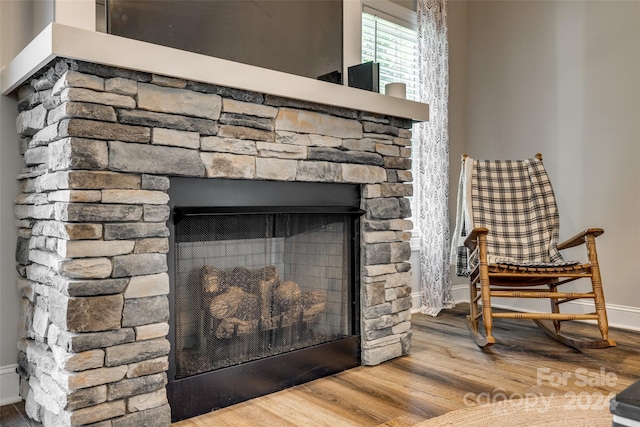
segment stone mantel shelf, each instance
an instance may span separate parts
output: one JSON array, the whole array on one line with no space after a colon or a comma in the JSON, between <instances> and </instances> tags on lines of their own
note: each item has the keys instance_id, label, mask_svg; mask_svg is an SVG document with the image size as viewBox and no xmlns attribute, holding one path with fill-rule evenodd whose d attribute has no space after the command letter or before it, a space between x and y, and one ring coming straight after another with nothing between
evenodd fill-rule
<instances>
[{"instance_id":1,"label":"stone mantel shelf","mask_svg":"<svg viewBox=\"0 0 640 427\"><path fill-rule=\"evenodd\" d=\"M8 95L38 70L56 57L62 57L212 84L334 106L409 119L419 122L429 120L429 109L427 104L406 100L281 72L130 39L55 23L50 23L0 74L2 94Z\"/></svg>"}]
</instances>

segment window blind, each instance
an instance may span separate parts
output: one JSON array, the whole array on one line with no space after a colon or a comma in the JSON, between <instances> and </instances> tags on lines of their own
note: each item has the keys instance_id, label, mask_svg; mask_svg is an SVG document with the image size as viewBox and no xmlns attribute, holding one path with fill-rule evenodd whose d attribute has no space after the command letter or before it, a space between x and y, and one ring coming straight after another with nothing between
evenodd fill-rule
<instances>
[{"instance_id":1,"label":"window blind","mask_svg":"<svg viewBox=\"0 0 640 427\"><path fill-rule=\"evenodd\" d=\"M416 30L377 16L373 10L366 9L372 13L362 12L362 58L363 62L373 61L379 63L380 83L380 90L383 94L386 83L397 82L405 83L407 87L407 99L414 100L418 99L417 86L417 34Z\"/></svg>"}]
</instances>

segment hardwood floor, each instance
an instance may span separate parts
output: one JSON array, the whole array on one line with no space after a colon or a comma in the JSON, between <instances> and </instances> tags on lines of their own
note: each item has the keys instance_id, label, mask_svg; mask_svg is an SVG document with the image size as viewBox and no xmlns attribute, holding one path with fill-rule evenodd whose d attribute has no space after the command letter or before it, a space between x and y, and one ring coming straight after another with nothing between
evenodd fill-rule
<instances>
[{"instance_id":1,"label":"hardwood floor","mask_svg":"<svg viewBox=\"0 0 640 427\"><path fill-rule=\"evenodd\" d=\"M483 351L477 347L469 335L466 325L467 304L461 304L455 309L444 312L436 318L420 315L412 316L413 341L411 355L373 367L360 367L332 376L174 424L173 427L238 426L389 426L408 427L426 419L492 399L547 396L574 396L580 403L605 404L610 394L619 392L640 378L640 333L612 329L611 336L619 345L609 349L576 351L552 340L530 321L496 320L494 333L498 341L496 345ZM567 330L596 338L598 334L595 324L563 324Z\"/></svg>"},{"instance_id":2,"label":"hardwood floor","mask_svg":"<svg viewBox=\"0 0 640 427\"><path fill-rule=\"evenodd\" d=\"M504 396L508 398L547 396L574 396L580 403L605 404L610 394L619 392L640 378L640 333L613 329L610 336L618 342L617 348L578 351L553 341L530 321L496 319L494 333L498 341L496 345L484 350L478 348L470 337L466 325L467 303L456 308L442 313L436 318L420 315L412 316L413 343L411 355L373 367L360 367L335 375L177 423L172 427L283 426L344 427L353 426L364 427L369 426L408 427L427 419L458 409ZM15 427L31 426L6 405L0 412L0 425ZM595 325L574 323L563 325L570 331L596 337L598 333Z\"/></svg>"},{"instance_id":3,"label":"hardwood floor","mask_svg":"<svg viewBox=\"0 0 640 427\"><path fill-rule=\"evenodd\" d=\"M0 427L39 427L41 424L31 420L27 416L24 409L24 402L18 402L18 403L6 405L0 407Z\"/></svg>"}]
</instances>

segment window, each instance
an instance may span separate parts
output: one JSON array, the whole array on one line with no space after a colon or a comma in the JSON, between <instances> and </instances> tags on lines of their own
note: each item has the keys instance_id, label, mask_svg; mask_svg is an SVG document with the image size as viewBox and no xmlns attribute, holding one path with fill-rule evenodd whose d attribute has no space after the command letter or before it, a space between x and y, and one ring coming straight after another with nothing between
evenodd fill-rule
<instances>
[{"instance_id":1,"label":"window","mask_svg":"<svg viewBox=\"0 0 640 427\"><path fill-rule=\"evenodd\" d=\"M362 25L362 62L373 61L379 63L380 85L380 92L384 94L384 87L387 83L396 82L405 83L407 88L407 99L418 101L418 72L417 19L415 12L390 2L363 0ZM413 186L418 186L418 157L412 155ZM412 153L417 153L418 145L417 128L414 124L412 144ZM417 196L410 197L413 213L417 212L416 208ZM417 235L418 230L414 229L412 234ZM414 220L414 227L418 224Z\"/></svg>"},{"instance_id":2,"label":"window","mask_svg":"<svg viewBox=\"0 0 640 427\"><path fill-rule=\"evenodd\" d=\"M379 12L366 8L362 16L362 62L372 61L379 63L380 81L380 90L383 94L386 83L397 82L405 83L407 87L407 99L414 100L418 99L417 86L417 33L415 29L408 27L409 23L401 25L381 17Z\"/></svg>"}]
</instances>

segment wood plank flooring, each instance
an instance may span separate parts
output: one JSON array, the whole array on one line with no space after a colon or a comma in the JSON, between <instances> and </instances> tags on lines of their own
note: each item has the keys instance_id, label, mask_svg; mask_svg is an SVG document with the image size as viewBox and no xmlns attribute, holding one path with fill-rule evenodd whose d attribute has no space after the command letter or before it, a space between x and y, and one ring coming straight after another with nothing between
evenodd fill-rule
<instances>
[{"instance_id":1,"label":"wood plank flooring","mask_svg":"<svg viewBox=\"0 0 640 427\"><path fill-rule=\"evenodd\" d=\"M610 394L619 392L640 378L640 333L613 329L610 336L619 343L616 348L576 351L552 340L530 321L497 319L494 328L497 344L485 350L479 349L470 337L466 325L467 303L442 313L436 318L420 315L412 316L413 341L411 355L373 367L360 367L335 375L177 423L171 427L281 426L346 427L410 427L424 420L492 398L531 396L574 396L582 402L605 403ZM6 405L0 409L0 425L14 427L34 426ZM597 338L596 325L574 323L562 325L572 332Z\"/></svg>"},{"instance_id":2,"label":"wood plank flooring","mask_svg":"<svg viewBox=\"0 0 640 427\"><path fill-rule=\"evenodd\" d=\"M552 340L530 321L496 320L493 332L499 343L485 350L479 349L470 337L466 325L467 304L461 304L455 309L444 312L436 318L420 315L412 316L413 341L411 355L373 367L360 367L332 376L174 424L173 427L290 426L364 427L385 426L409 427L424 420L494 398L530 396L572 396L585 402L606 404L610 394L619 392L640 378L640 333L612 329L611 336L619 345L609 349L576 351ZM599 332L594 324L563 324L568 331L596 338Z\"/></svg>"},{"instance_id":3,"label":"wood plank flooring","mask_svg":"<svg viewBox=\"0 0 640 427\"><path fill-rule=\"evenodd\" d=\"M0 407L0 427L39 427L41 424L29 419L26 414L24 408L24 402L18 402L18 403L6 405Z\"/></svg>"}]
</instances>

